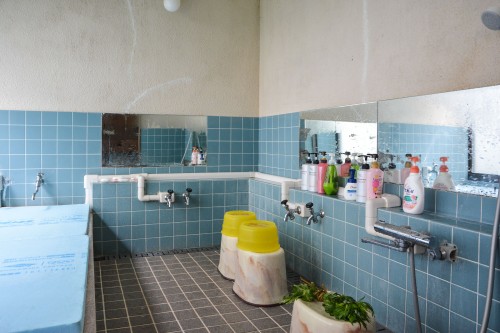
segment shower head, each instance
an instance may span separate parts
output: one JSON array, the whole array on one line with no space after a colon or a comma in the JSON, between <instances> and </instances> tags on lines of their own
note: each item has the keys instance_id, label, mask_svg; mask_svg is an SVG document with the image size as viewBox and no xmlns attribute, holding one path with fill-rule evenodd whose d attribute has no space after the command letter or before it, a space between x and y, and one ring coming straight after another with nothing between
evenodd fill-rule
<instances>
[{"instance_id":1,"label":"shower head","mask_svg":"<svg viewBox=\"0 0 500 333\"><path fill-rule=\"evenodd\" d=\"M495 30L500 30L500 7L491 7L482 13L481 18L483 23L488 29Z\"/></svg>"}]
</instances>

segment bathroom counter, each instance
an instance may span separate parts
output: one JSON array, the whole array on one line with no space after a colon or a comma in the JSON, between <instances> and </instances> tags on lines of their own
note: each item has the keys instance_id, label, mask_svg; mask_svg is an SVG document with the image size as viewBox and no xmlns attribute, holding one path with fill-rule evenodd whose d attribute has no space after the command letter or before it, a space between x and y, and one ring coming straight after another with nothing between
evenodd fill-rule
<instances>
[{"instance_id":1,"label":"bathroom counter","mask_svg":"<svg viewBox=\"0 0 500 333\"><path fill-rule=\"evenodd\" d=\"M0 249L0 316L0 332L82 332L84 323L87 280L87 267L89 259L89 236L85 235L38 239L31 239L27 242L15 240L0 242Z\"/></svg>"}]
</instances>

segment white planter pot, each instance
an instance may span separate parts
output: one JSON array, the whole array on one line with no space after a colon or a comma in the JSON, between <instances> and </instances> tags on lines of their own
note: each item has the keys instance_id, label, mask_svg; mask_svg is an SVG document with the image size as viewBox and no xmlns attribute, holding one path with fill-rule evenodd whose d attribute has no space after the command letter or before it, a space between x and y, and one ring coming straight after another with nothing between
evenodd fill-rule
<instances>
[{"instance_id":1,"label":"white planter pot","mask_svg":"<svg viewBox=\"0 0 500 333\"><path fill-rule=\"evenodd\" d=\"M290 333L363 333L367 332L374 333L376 332L376 322L373 316L368 324L366 329L362 326L358 324L352 324L348 322L335 319L325 312L321 302L306 302L299 300L295 300L293 308Z\"/></svg>"}]
</instances>

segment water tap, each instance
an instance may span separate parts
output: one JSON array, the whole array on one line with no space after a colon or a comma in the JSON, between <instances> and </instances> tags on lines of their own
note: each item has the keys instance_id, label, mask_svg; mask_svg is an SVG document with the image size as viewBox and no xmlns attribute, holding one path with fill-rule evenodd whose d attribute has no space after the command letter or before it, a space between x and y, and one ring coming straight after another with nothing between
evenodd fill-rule
<instances>
[{"instance_id":1,"label":"water tap","mask_svg":"<svg viewBox=\"0 0 500 333\"><path fill-rule=\"evenodd\" d=\"M189 205L190 201L190 194L192 191L192 189L190 188L186 188L186 190L183 194L184 201L187 207Z\"/></svg>"},{"instance_id":2,"label":"water tap","mask_svg":"<svg viewBox=\"0 0 500 333\"><path fill-rule=\"evenodd\" d=\"M38 192L40 187L44 182L44 178L43 180L44 173L39 172L37 175L35 185L35 191L32 195L32 200L35 200L36 195Z\"/></svg>"},{"instance_id":3,"label":"water tap","mask_svg":"<svg viewBox=\"0 0 500 333\"><path fill-rule=\"evenodd\" d=\"M169 207L171 207L171 205L174 201L174 191L170 189L167 192L166 196L165 194L165 200L168 204Z\"/></svg>"},{"instance_id":4,"label":"water tap","mask_svg":"<svg viewBox=\"0 0 500 333\"><path fill-rule=\"evenodd\" d=\"M314 203L310 202L306 204L306 209L307 207L310 211L311 215L307 220L306 224L310 226L311 222L318 223L319 221L318 217L319 218L323 218L325 215L324 211L320 209L321 210L317 213L315 213L313 208L313 204Z\"/></svg>"},{"instance_id":5,"label":"water tap","mask_svg":"<svg viewBox=\"0 0 500 333\"><path fill-rule=\"evenodd\" d=\"M287 222L290 218L290 220L294 220L295 218L295 214L301 214L300 206L298 206L294 209L290 209L288 204L288 200L284 199L286 200L281 201L281 205L283 205L284 206L286 211L287 211L286 215L284 217L284 222Z\"/></svg>"}]
</instances>

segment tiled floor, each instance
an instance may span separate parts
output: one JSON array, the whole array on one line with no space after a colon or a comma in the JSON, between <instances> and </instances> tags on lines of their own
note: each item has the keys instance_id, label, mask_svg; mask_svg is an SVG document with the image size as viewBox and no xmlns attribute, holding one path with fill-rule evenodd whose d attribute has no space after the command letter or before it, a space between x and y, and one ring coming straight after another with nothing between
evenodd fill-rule
<instances>
[{"instance_id":1,"label":"tiled floor","mask_svg":"<svg viewBox=\"0 0 500 333\"><path fill-rule=\"evenodd\" d=\"M232 291L232 282L222 278L217 269L219 252L215 250L206 251L95 261L95 272L97 319L97 332L121 333L126 332L156 333L175 332L197 333L204 332L218 333L229 332L233 333L246 332L288 332L291 319L292 305L287 305L272 307L255 307L242 302ZM289 274L290 283L298 283L298 277L294 274ZM390 332L382 329L378 332Z\"/></svg>"}]
</instances>

